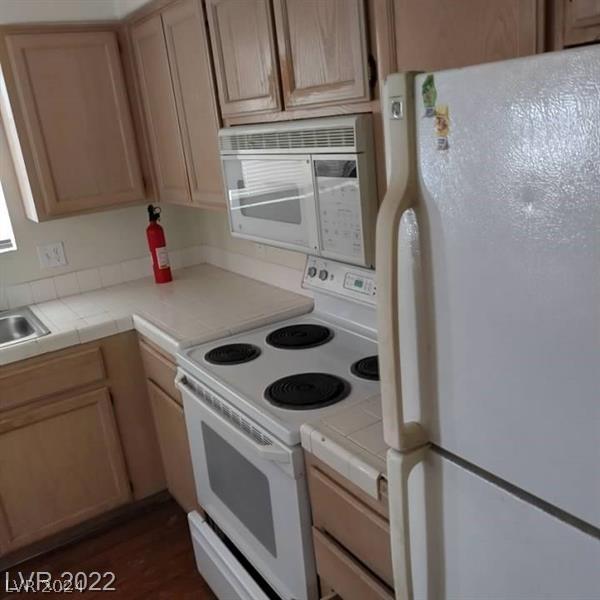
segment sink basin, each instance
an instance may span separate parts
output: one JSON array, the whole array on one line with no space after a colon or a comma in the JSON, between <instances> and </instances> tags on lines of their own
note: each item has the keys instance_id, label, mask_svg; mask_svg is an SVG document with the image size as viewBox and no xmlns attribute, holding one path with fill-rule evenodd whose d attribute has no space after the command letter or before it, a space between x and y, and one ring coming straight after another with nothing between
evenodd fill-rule
<instances>
[{"instance_id":1,"label":"sink basin","mask_svg":"<svg viewBox=\"0 0 600 600\"><path fill-rule=\"evenodd\" d=\"M33 313L29 308L21 308L8 311L0 312L0 349L10 345L38 338L48 334L49 330L45 326Z\"/></svg>"}]
</instances>

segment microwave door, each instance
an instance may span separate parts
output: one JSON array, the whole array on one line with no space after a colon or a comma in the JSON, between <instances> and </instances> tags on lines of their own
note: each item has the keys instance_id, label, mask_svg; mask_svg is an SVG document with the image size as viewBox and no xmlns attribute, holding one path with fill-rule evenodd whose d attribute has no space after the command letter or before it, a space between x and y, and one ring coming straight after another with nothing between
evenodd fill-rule
<instances>
[{"instance_id":1,"label":"microwave door","mask_svg":"<svg viewBox=\"0 0 600 600\"><path fill-rule=\"evenodd\" d=\"M231 233L235 236L277 246L303 251L315 251L318 247L315 200L310 157L301 155L291 157L239 156L223 157L223 168L226 186Z\"/></svg>"}]
</instances>

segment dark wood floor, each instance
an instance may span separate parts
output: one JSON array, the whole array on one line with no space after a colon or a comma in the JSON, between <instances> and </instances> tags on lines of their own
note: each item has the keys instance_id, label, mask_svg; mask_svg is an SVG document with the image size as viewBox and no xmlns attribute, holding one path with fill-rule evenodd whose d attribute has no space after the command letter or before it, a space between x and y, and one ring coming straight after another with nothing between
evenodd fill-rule
<instances>
[{"instance_id":1,"label":"dark wood floor","mask_svg":"<svg viewBox=\"0 0 600 600\"><path fill-rule=\"evenodd\" d=\"M100 534L31 560L9 570L8 573L10 580L20 572L27 576L30 572L48 571L57 579L64 572L115 572L114 592L52 593L38 594L42 598L71 598L127 600L145 599L170 600L217 600L197 571L190 539L186 515L175 502L169 501L154 508L150 511ZM6 573L2 573L0 588L0 598L37 597L37 593L6 593Z\"/></svg>"}]
</instances>

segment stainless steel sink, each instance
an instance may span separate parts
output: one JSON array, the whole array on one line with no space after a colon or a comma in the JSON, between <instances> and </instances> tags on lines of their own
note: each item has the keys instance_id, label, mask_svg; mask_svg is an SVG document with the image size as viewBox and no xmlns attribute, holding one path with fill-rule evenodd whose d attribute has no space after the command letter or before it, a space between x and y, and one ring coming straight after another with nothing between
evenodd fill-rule
<instances>
[{"instance_id":1,"label":"stainless steel sink","mask_svg":"<svg viewBox=\"0 0 600 600\"><path fill-rule=\"evenodd\" d=\"M48 329L34 314L28 307L0 312L0 349L18 343L38 338L51 333Z\"/></svg>"}]
</instances>

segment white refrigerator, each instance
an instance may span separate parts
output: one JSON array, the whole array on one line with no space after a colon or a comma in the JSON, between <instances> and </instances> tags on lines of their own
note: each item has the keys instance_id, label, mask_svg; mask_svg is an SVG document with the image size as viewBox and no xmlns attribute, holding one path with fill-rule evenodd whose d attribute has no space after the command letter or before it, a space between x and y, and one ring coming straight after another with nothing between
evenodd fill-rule
<instances>
[{"instance_id":1,"label":"white refrigerator","mask_svg":"<svg viewBox=\"0 0 600 600\"><path fill-rule=\"evenodd\" d=\"M396 598L438 600L600 600L600 46L429 74L389 76L385 86L384 109L388 190L378 218L377 245L379 354L385 437L390 448L387 461Z\"/></svg>"}]
</instances>

